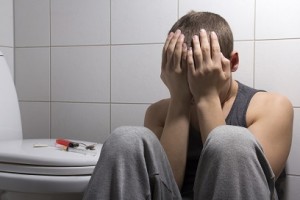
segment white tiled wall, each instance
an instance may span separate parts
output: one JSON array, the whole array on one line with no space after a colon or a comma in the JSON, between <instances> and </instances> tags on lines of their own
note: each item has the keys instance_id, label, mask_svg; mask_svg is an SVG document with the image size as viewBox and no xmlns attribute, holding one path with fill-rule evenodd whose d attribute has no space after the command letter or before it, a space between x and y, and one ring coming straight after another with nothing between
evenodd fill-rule
<instances>
[{"instance_id":1,"label":"white tiled wall","mask_svg":"<svg viewBox=\"0 0 300 200\"><path fill-rule=\"evenodd\" d=\"M14 75L14 27L13 6L13 0L0 0L0 50L4 55L8 64L9 67L13 77Z\"/></svg>"},{"instance_id":2,"label":"white tiled wall","mask_svg":"<svg viewBox=\"0 0 300 200\"><path fill-rule=\"evenodd\" d=\"M110 104L92 103L78 103L56 102L51 102L51 137L56 138L72 138L81 140L96 141L105 141L110 132L110 118L107 116L110 116Z\"/></svg>"},{"instance_id":3,"label":"white tiled wall","mask_svg":"<svg viewBox=\"0 0 300 200\"><path fill-rule=\"evenodd\" d=\"M157 0L146 1L134 0L129 1L127 0L124 1L120 0L111 0L111 40L112 44L125 44L148 43L161 43L165 38L168 31L173 23L177 20L178 10L177 1L171 0L163 0L165 1Z\"/></svg>"},{"instance_id":4,"label":"white tiled wall","mask_svg":"<svg viewBox=\"0 0 300 200\"><path fill-rule=\"evenodd\" d=\"M15 75L16 79L15 81L19 100L24 101L50 101L50 47L34 47L32 48L15 48L15 59L16 71Z\"/></svg>"},{"instance_id":5,"label":"white tiled wall","mask_svg":"<svg viewBox=\"0 0 300 200\"><path fill-rule=\"evenodd\" d=\"M22 128L24 133L26 133L26 138L50 138L50 102L36 102L32 101L32 102L21 101L20 104L20 109L22 121Z\"/></svg>"},{"instance_id":6,"label":"white tiled wall","mask_svg":"<svg viewBox=\"0 0 300 200\"><path fill-rule=\"evenodd\" d=\"M150 45L146 44L144 45L127 45L113 46L111 50L111 98L112 102L125 103L150 103L158 100L164 97L168 97L169 92L160 80L160 76L161 50L163 46L162 44L152 44Z\"/></svg>"},{"instance_id":7,"label":"white tiled wall","mask_svg":"<svg viewBox=\"0 0 300 200\"><path fill-rule=\"evenodd\" d=\"M270 91L279 92L289 97L294 107L295 114L294 123L293 142L290 156L288 162L288 173L286 197L287 200L296 200L300 199L299 187L300 181L300 161L299 157L300 133L299 123L300 117L300 99L299 88L300 80L298 75L300 72L300 63L298 58L300 51L299 45L300 43L300 6L299 1L293 0L289 0L284 2L267 0L262 0L260 1L256 1L256 28L255 32L257 40L255 44L255 72L254 76L255 80L255 86L259 88L263 88Z\"/></svg>"},{"instance_id":8,"label":"white tiled wall","mask_svg":"<svg viewBox=\"0 0 300 200\"><path fill-rule=\"evenodd\" d=\"M239 61L239 66L237 71L233 73L233 77L237 80L240 80L245 84L252 87L254 86L254 41L236 41L234 44L234 49L236 49L238 51L239 55L240 63Z\"/></svg>"},{"instance_id":9,"label":"white tiled wall","mask_svg":"<svg viewBox=\"0 0 300 200\"><path fill-rule=\"evenodd\" d=\"M300 11L299 13L300 5L300 1L296 0L288 0L284 2L277 0L274 1L270 0L260 0L256 2L256 39L268 40L269 39L278 39L299 38L300 32L299 24L300 22Z\"/></svg>"},{"instance_id":10,"label":"white tiled wall","mask_svg":"<svg viewBox=\"0 0 300 200\"><path fill-rule=\"evenodd\" d=\"M51 46L63 46L86 45L110 45L110 0L66 0L51 0Z\"/></svg>"},{"instance_id":11,"label":"white tiled wall","mask_svg":"<svg viewBox=\"0 0 300 200\"><path fill-rule=\"evenodd\" d=\"M103 102L108 103L110 100L110 48L107 46L74 46L70 47L51 47L51 101L89 102Z\"/></svg>"},{"instance_id":12,"label":"white tiled wall","mask_svg":"<svg viewBox=\"0 0 300 200\"><path fill-rule=\"evenodd\" d=\"M0 0L0 50L4 52L15 78L20 103L25 138L46 137L64 137L103 142L113 129L121 125L142 125L145 110L150 103L170 95L160 80L160 59L163 43L170 26L181 16L191 10L211 11L218 13L226 18L231 26L235 37L235 48L240 54L240 66L234 77L248 85L258 88L281 93L289 97L293 104L295 112L294 137L291 155L288 164L288 200L300 199L298 186L300 182L300 161L297 155L300 144L300 129L297 123L300 119L300 100L299 85L300 63L299 59L300 49L300 3L296 0L279 1L275 0L230 0L226 1L210 0L155 0L151 1L129 0L14 0L14 19L13 15L13 0Z\"/></svg>"},{"instance_id":13,"label":"white tiled wall","mask_svg":"<svg viewBox=\"0 0 300 200\"><path fill-rule=\"evenodd\" d=\"M14 0L15 34L15 43L16 47L49 46L50 44L50 27L49 23L50 21L50 17L49 0Z\"/></svg>"},{"instance_id":14,"label":"white tiled wall","mask_svg":"<svg viewBox=\"0 0 300 200\"><path fill-rule=\"evenodd\" d=\"M300 37L299 39L281 40L256 41L256 45L255 58L255 82L257 87L266 89L266 90L279 92L289 97L294 106L300 107L300 93L294 91L297 91L299 87L300 61L298 58L300 51Z\"/></svg>"}]
</instances>

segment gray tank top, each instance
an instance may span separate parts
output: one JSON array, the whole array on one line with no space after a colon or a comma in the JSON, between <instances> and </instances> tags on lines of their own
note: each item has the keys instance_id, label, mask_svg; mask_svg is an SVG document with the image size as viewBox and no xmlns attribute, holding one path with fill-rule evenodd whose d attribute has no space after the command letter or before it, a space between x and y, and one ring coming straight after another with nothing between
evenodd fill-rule
<instances>
[{"instance_id":1,"label":"gray tank top","mask_svg":"<svg viewBox=\"0 0 300 200\"><path fill-rule=\"evenodd\" d=\"M201 139L200 133L196 130L190 125L189 136L189 140L187 156L187 160L183 185L181 191L182 197L188 197L192 198L193 194L193 189L194 181L196 174L197 167L200 156L203 146ZM238 82L238 92L231 109L225 121L227 125L232 125L236 126L247 127L246 120L246 113L250 102L252 98L256 93L260 91L249 87L243 84Z\"/></svg>"}]
</instances>

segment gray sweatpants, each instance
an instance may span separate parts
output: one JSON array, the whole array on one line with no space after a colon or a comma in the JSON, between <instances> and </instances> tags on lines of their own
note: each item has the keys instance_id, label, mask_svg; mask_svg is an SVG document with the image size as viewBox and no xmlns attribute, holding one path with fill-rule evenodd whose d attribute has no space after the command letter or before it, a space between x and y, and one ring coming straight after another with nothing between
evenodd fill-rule
<instances>
[{"instance_id":1,"label":"gray sweatpants","mask_svg":"<svg viewBox=\"0 0 300 200\"><path fill-rule=\"evenodd\" d=\"M177 186L169 163L165 153L158 139L149 129L142 127L120 127L115 130L103 145L102 152L84 196L84 200L163 200L182 199L180 192ZM265 157L261 147L250 132L246 128L225 125L215 128L209 135L204 145L198 165L194 188L194 200L269 200L277 199L275 187L275 177Z\"/></svg>"}]
</instances>

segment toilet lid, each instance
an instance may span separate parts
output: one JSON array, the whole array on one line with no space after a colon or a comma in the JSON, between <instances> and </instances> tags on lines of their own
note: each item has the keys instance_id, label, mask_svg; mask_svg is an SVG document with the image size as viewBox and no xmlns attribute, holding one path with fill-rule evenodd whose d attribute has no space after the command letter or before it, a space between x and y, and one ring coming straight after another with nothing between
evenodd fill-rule
<instances>
[{"instance_id":1,"label":"toilet lid","mask_svg":"<svg viewBox=\"0 0 300 200\"><path fill-rule=\"evenodd\" d=\"M0 141L0 172L21 173L25 174L48 175L85 175L92 174L94 168L98 160L102 146L102 144L97 144L95 150L86 152L86 154L75 152L64 151L60 149L55 146L55 139L25 139L19 140ZM88 145L93 143L82 141L76 141L84 143Z\"/></svg>"}]
</instances>

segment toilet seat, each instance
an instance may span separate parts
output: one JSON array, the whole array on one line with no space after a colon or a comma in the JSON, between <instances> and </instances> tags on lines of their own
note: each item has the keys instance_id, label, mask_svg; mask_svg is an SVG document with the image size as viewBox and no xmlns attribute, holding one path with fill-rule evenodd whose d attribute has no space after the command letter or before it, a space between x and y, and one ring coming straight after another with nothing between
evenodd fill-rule
<instances>
[{"instance_id":1,"label":"toilet seat","mask_svg":"<svg viewBox=\"0 0 300 200\"><path fill-rule=\"evenodd\" d=\"M63 193L84 191L90 178L99 157L102 146L101 144L97 144L93 154L85 154L63 151L55 147L55 139L24 139L22 140L12 140L0 141L0 188L12 191L18 191L42 193ZM37 144L47 145L47 147L33 147ZM89 145L93 143L83 142Z\"/></svg>"},{"instance_id":2,"label":"toilet seat","mask_svg":"<svg viewBox=\"0 0 300 200\"><path fill-rule=\"evenodd\" d=\"M25 140L20 140L0 141L0 172L20 173L24 174L47 175L82 175L91 174L96 164L100 154L101 144L96 145L96 155L89 154L85 155L79 153L63 151L55 147L55 139L23 139ZM47 147L33 147L37 144L48 145ZM90 144L92 143L84 142Z\"/></svg>"}]
</instances>

